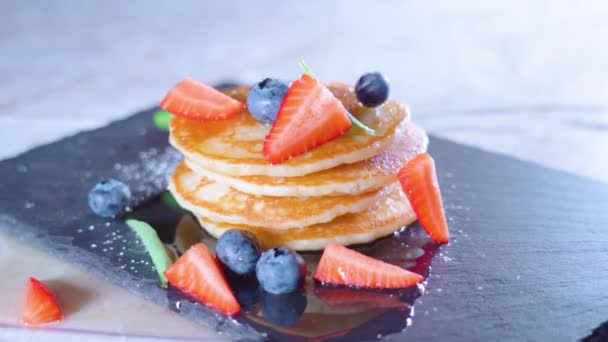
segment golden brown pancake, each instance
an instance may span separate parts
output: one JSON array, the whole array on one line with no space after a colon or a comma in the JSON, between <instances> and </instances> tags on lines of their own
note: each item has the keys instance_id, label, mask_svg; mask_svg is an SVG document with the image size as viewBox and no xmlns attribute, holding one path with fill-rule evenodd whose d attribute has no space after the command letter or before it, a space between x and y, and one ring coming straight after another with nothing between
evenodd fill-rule
<instances>
[{"instance_id":1,"label":"golden brown pancake","mask_svg":"<svg viewBox=\"0 0 608 342\"><path fill-rule=\"evenodd\" d=\"M396 181L396 174L404 163L418 154L426 151L428 143L428 135L419 127L411 123L400 129L390 147L381 153L369 159L351 164L345 164L329 169L297 177L241 176L230 176L210 171L200 167L196 163L186 160L187 165L195 172L215 181L226 184L242 192L256 195L275 196L324 196L352 194L359 194L380 188Z\"/></svg>"},{"instance_id":2,"label":"golden brown pancake","mask_svg":"<svg viewBox=\"0 0 608 342\"><path fill-rule=\"evenodd\" d=\"M376 203L383 193L383 188L354 196L290 197L280 197L258 196L242 193L224 184L213 181L193 172L182 162L176 169L171 179L169 188L180 205L195 214L217 222L224 222L230 224L244 224L275 229L288 229L296 227L302 227L330 221L336 217L349 213L364 211Z\"/></svg>"},{"instance_id":3,"label":"golden brown pancake","mask_svg":"<svg viewBox=\"0 0 608 342\"><path fill-rule=\"evenodd\" d=\"M339 165L361 161L372 157L381 152L389 146L400 123L409 117L405 106L393 100L389 100L377 108L366 108L351 100L354 91L343 85L334 85L334 94L343 97L350 112L367 125L376 131L376 135L371 135L356 127L352 128L343 135L314 149L280 164L272 165L265 160L263 154L263 142L271 127L256 120L245 108L240 114L228 119L215 121L199 121L176 117L170 121L170 143L189 160L200 167L218 174L237 176L261 175L277 177L296 177L335 167ZM238 87L226 92L230 96L244 102L248 91L249 87Z\"/></svg>"},{"instance_id":4,"label":"golden brown pancake","mask_svg":"<svg viewBox=\"0 0 608 342\"><path fill-rule=\"evenodd\" d=\"M398 183L392 183L375 202L374 206L365 211L340 216L329 222L311 225L306 227L281 230L277 230L247 225L238 225L214 222L208 218L196 215L203 228L211 235L217 238L227 230L232 228L250 231L257 236L264 248L285 247L297 250L319 250L324 248L326 244L333 241L345 245L358 244L370 242L387 235L415 221L416 217L411 208Z\"/></svg>"}]
</instances>

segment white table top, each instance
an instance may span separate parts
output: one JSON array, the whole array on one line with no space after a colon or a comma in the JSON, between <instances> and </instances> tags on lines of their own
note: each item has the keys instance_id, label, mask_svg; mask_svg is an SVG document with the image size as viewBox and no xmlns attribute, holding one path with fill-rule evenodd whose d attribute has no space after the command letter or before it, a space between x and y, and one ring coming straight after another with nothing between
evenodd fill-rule
<instances>
[{"instance_id":1,"label":"white table top","mask_svg":"<svg viewBox=\"0 0 608 342\"><path fill-rule=\"evenodd\" d=\"M608 182L608 47L605 43L608 32L608 5L600 0L574 4L567 1L510 1L501 5L470 0L438 4L348 1L304 3L294 1L245 3L236 1L179 3L154 1L55 2L11 2L4 4L0 35L0 158L13 156L29 148L84 129L90 129L154 104L173 83L188 75L212 83L230 78L250 82L269 76L293 78L300 73L296 62L301 56L324 79L354 82L362 72L381 69L392 80L392 96L410 105L415 121L436 135ZM216 334L140 299L119 288L0 235L0 262L21 262L9 272L3 267L0 294L0 309L0 339L19 340L80 340L90 331L105 331L107 335L88 336L86 340L113 340L123 336L162 336L216 338ZM83 309L74 310L58 328L77 332L10 328L19 306L11 294L18 293L29 274L44 279L73 279L75 285L96 292ZM17 258L26 253L32 260Z\"/></svg>"}]
</instances>

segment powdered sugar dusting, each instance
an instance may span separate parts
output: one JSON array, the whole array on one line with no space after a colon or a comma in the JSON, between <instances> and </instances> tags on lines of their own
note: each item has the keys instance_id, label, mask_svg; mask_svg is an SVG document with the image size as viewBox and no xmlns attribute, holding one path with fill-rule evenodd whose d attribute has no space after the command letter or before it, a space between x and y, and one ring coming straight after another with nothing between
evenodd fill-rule
<instances>
[{"instance_id":1,"label":"powdered sugar dusting","mask_svg":"<svg viewBox=\"0 0 608 342\"><path fill-rule=\"evenodd\" d=\"M168 178L182 158L181 154L171 147L167 147L160 152L156 147L138 152L138 161L130 164L115 164L114 169L118 171L120 176L119 178L130 185L133 195L136 200L149 198L165 190L168 184Z\"/></svg>"}]
</instances>

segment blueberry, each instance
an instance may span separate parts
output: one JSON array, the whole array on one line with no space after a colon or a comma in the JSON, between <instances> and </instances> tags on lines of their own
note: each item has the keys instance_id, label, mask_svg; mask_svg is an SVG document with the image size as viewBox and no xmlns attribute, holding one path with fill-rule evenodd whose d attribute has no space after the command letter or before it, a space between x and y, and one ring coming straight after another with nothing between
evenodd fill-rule
<instances>
[{"instance_id":1,"label":"blueberry","mask_svg":"<svg viewBox=\"0 0 608 342\"><path fill-rule=\"evenodd\" d=\"M264 318L276 324L289 327L295 325L305 310L307 303L307 299L305 295L302 291L297 291L285 294L274 294L266 292L262 292L261 298L262 300L262 313Z\"/></svg>"},{"instance_id":2,"label":"blueberry","mask_svg":"<svg viewBox=\"0 0 608 342\"><path fill-rule=\"evenodd\" d=\"M99 182L92 188L88 195L88 203L91 210L96 214L102 217L108 218L117 216L128 205L131 198L131 191L127 185L119 181L112 179L107 179Z\"/></svg>"},{"instance_id":3,"label":"blueberry","mask_svg":"<svg viewBox=\"0 0 608 342\"><path fill-rule=\"evenodd\" d=\"M285 94L289 88L288 84L280 80L271 78L267 78L253 85L250 90L247 97L247 107L250 113L259 121L265 123L271 123L275 120Z\"/></svg>"},{"instance_id":4,"label":"blueberry","mask_svg":"<svg viewBox=\"0 0 608 342\"><path fill-rule=\"evenodd\" d=\"M303 284L306 273L306 266L302 257L297 253L286 248L276 248L265 251L261 256L256 267L256 272L257 278L261 286L265 291L276 294L288 293L299 289Z\"/></svg>"},{"instance_id":5,"label":"blueberry","mask_svg":"<svg viewBox=\"0 0 608 342\"><path fill-rule=\"evenodd\" d=\"M235 229L230 229L221 236L217 242L216 249L216 254L223 266L230 271L238 275L248 275L255 271L256 264L260 256L260 247L255 237L252 233Z\"/></svg>"},{"instance_id":6,"label":"blueberry","mask_svg":"<svg viewBox=\"0 0 608 342\"><path fill-rule=\"evenodd\" d=\"M374 72L370 73L367 73L360 77L356 84L355 91L358 100L366 107L376 107L383 103L387 100L389 92L389 84L387 79L379 72Z\"/></svg>"}]
</instances>

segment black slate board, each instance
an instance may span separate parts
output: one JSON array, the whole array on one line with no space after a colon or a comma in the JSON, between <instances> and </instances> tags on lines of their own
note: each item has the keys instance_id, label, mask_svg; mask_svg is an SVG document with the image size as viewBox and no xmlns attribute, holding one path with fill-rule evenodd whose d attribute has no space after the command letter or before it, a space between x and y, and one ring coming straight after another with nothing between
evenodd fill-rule
<instances>
[{"instance_id":1,"label":"black slate board","mask_svg":"<svg viewBox=\"0 0 608 342\"><path fill-rule=\"evenodd\" d=\"M472 341L503 340L573 340L586 336L608 316L608 185L458 144L431 136L430 151L436 160L447 214L453 238L450 244L437 249L425 245L425 255L415 260L420 272L427 272L433 255L431 271L424 295L417 300L414 307L404 312L389 311L350 330L335 340L370 339L407 328L398 336L392 335L390 339ZM153 108L98 130L81 133L0 163L0 228L24 241L38 246L66 260L83 265L99 276L200 323L212 327L234 339L291 339L288 335L264 327L248 319L227 319L211 310L191 303L174 290L160 288L147 258L136 238L121 221L103 220L92 214L87 207L86 195L91 186L102 177L117 178L129 183L135 195L134 207L143 205L143 212L156 213L154 203L144 204L164 190L166 176L180 156L167 146L166 134L155 129L151 120ZM152 218L161 234L165 215L161 218ZM418 293L406 300L411 303Z\"/></svg>"}]
</instances>

